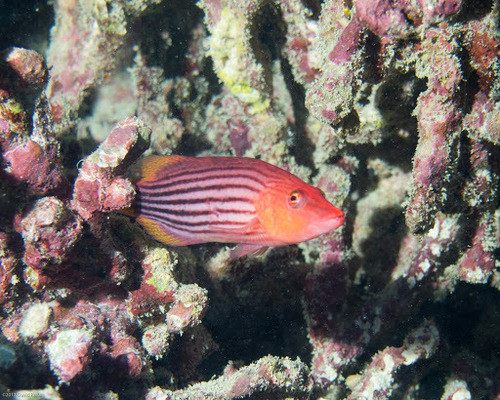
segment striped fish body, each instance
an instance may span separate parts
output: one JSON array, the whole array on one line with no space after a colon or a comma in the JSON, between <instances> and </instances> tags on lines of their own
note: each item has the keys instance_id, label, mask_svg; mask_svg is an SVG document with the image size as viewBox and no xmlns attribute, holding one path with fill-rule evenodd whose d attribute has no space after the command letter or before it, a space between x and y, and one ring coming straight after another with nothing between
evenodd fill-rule
<instances>
[{"instance_id":1,"label":"striped fish body","mask_svg":"<svg viewBox=\"0 0 500 400\"><path fill-rule=\"evenodd\" d=\"M236 257L266 249L270 246L280 246L308 240L338 227L343 223L343 212L328 202L320 190L309 185L290 173L272 165L259 160L241 157L210 157L150 156L140 161L132 171L132 178L135 182L137 194L131 209L127 213L135 216L137 221L156 239L168 245L179 246L210 242L240 243L231 254Z\"/></svg>"}]
</instances>

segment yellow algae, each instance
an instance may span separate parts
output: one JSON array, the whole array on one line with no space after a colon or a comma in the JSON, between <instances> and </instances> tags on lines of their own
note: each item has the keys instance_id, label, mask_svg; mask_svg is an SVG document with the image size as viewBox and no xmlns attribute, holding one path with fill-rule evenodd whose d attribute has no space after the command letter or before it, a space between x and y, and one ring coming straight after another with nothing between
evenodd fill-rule
<instances>
[{"instance_id":1,"label":"yellow algae","mask_svg":"<svg viewBox=\"0 0 500 400\"><path fill-rule=\"evenodd\" d=\"M250 75L262 76L262 66L255 61L252 56L253 52L250 46L248 39L249 35L246 29L241 29L247 25L247 20L244 16L239 15L229 8L222 9L220 21L214 27L208 42L209 46L209 53L213 60L215 69L218 76L231 92L247 105L252 113L259 113L268 109L270 105L270 100L262 91L264 84L258 77L256 82L251 82L257 78Z\"/></svg>"},{"instance_id":2,"label":"yellow algae","mask_svg":"<svg viewBox=\"0 0 500 400\"><path fill-rule=\"evenodd\" d=\"M162 293L177 290L178 285L173 274L175 266L177 265L177 259L172 257L170 252L166 248L157 247L153 249L149 249L149 252L146 256L143 263L151 265L149 271L151 275L146 281L149 285L154 286L159 293Z\"/></svg>"}]
</instances>

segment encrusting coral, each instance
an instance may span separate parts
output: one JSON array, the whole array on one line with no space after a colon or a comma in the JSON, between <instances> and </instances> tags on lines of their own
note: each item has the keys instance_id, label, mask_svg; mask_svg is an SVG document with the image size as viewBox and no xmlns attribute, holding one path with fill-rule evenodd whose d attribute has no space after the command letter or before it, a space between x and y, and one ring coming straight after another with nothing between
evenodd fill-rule
<instances>
[{"instance_id":1,"label":"encrusting coral","mask_svg":"<svg viewBox=\"0 0 500 400\"><path fill-rule=\"evenodd\" d=\"M26 9L9 6L0 21L0 391L7 396L49 399L252 399L497 398L500 394L499 336L500 150L500 1L450 0L387 1L213 0L190 1L140 0L56 0L42 5L32 0L32 18L53 17L53 22L42 21L36 36L18 18ZM346 213L344 227L306 243L274 249L262 257L230 260L227 247L217 244L170 248L153 240L123 210L131 205L136 191L127 171L144 154L251 156L280 166L321 189L327 199Z\"/></svg>"}]
</instances>

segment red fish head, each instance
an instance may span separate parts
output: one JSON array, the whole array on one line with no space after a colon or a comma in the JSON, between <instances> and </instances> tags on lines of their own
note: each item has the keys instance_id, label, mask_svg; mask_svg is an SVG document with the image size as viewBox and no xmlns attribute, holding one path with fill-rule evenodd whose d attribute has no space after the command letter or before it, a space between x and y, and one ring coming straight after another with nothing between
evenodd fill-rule
<instances>
[{"instance_id":1,"label":"red fish head","mask_svg":"<svg viewBox=\"0 0 500 400\"><path fill-rule=\"evenodd\" d=\"M322 191L299 180L295 180L284 182L279 182L269 186L261 193L256 202L256 210L262 225L272 240L286 244L298 243L312 239L340 227L344 221L344 212L331 204L325 197Z\"/></svg>"}]
</instances>

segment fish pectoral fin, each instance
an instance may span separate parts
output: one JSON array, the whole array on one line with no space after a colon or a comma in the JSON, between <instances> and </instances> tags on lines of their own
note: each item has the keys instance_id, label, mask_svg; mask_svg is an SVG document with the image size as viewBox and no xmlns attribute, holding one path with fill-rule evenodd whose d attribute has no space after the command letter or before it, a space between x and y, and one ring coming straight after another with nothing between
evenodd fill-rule
<instances>
[{"instance_id":1,"label":"fish pectoral fin","mask_svg":"<svg viewBox=\"0 0 500 400\"><path fill-rule=\"evenodd\" d=\"M269 247L262 244L254 243L240 243L234 248L230 252L230 258L232 259L241 257L246 256L263 256ZM265 235L265 230L260 221L258 217L254 217L245 227L243 230L244 233L253 236L254 240L257 237Z\"/></svg>"},{"instance_id":2,"label":"fish pectoral fin","mask_svg":"<svg viewBox=\"0 0 500 400\"><path fill-rule=\"evenodd\" d=\"M265 230L261 223L260 219L257 217L253 217L244 228L244 233L249 234L251 234L250 233L255 235L264 234Z\"/></svg>"},{"instance_id":3,"label":"fish pectoral fin","mask_svg":"<svg viewBox=\"0 0 500 400\"><path fill-rule=\"evenodd\" d=\"M267 246L263 246L259 244L245 243L241 243L231 250L230 251L230 258L232 259L239 258L245 256L260 256L264 255L268 248Z\"/></svg>"},{"instance_id":4,"label":"fish pectoral fin","mask_svg":"<svg viewBox=\"0 0 500 400\"><path fill-rule=\"evenodd\" d=\"M150 235L155 239L165 244L172 246L183 246L191 244L188 240L177 235L171 232L159 223L148 218L143 217L139 217L135 219L146 231Z\"/></svg>"}]
</instances>

